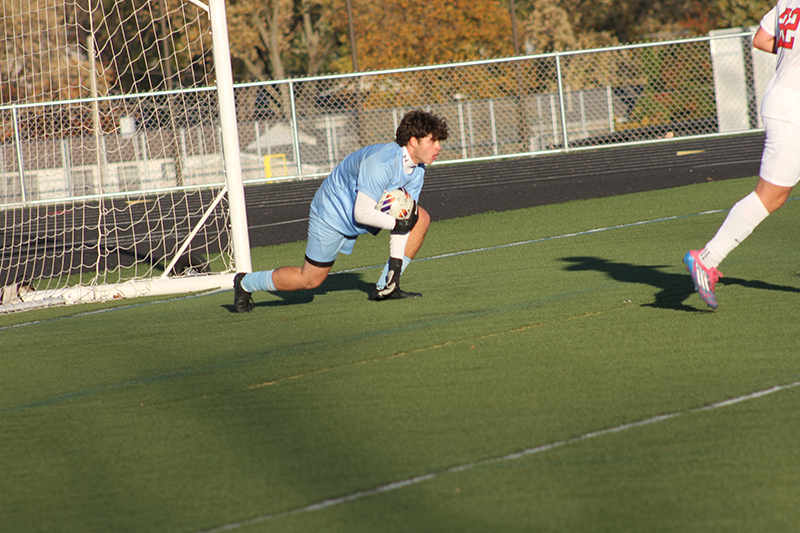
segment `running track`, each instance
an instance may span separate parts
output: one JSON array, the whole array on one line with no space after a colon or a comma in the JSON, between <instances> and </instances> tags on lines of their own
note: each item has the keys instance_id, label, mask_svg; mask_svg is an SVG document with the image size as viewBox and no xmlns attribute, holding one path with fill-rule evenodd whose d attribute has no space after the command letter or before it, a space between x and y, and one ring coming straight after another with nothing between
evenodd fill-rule
<instances>
[{"instance_id":1,"label":"running track","mask_svg":"<svg viewBox=\"0 0 800 533\"><path fill-rule=\"evenodd\" d=\"M434 221L493 211L502 211L581 199L595 198L682 186L710 181L757 176L764 139L763 133L730 137L722 137L568 153L467 164L435 164L428 169L424 188L420 197L420 205L426 208ZM308 208L321 179L305 181L247 186L245 190L251 246L257 247L306 239Z\"/></svg>"},{"instance_id":2,"label":"running track","mask_svg":"<svg viewBox=\"0 0 800 533\"><path fill-rule=\"evenodd\" d=\"M763 133L736 136L665 142L638 146L609 148L476 163L433 164L428 171L419 203L427 209L434 221L482 213L667 188L716 180L757 176L764 137ZM68 267L74 271L96 268L99 241L96 210L76 207L54 215L45 225L32 222L21 223L16 233L6 237L0 263L0 286L16 281L34 280ZM306 239L309 205L322 179L309 180L246 186L245 197L251 248ZM113 234L104 238L102 264L110 268L143 260L158 263L164 256L160 233L151 233L151 247L140 244L133 250L130 234L143 218L158 217L154 223L163 225L193 206L201 211L199 199L187 198L185 203L160 206L149 215L142 213L144 206L135 206L125 211L131 220L114 219L107 222L115 228ZM37 221L38 207L5 214L15 220ZM73 219L84 222L77 230ZM24 253L29 259L22 261L17 258ZM218 228L208 229L213 235Z\"/></svg>"}]
</instances>

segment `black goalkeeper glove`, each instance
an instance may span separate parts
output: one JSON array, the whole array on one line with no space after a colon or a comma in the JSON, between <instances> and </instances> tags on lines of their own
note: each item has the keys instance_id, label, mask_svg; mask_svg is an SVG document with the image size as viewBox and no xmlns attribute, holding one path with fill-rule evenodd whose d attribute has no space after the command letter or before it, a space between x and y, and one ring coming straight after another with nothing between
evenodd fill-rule
<instances>
[{"instance_id":1,"label":"black goalkeeper glove","mask_svg":"<svg viewBox=\"0 0 800 533\"><path fill-rule=\"evenodd\" d=\"M403 234L407 233L413 229L417 222L419 217L418 206L415 200L413 206L407 219L396 219L395 226L391 231L392 234Z\"/></svg>"}]
</instances>

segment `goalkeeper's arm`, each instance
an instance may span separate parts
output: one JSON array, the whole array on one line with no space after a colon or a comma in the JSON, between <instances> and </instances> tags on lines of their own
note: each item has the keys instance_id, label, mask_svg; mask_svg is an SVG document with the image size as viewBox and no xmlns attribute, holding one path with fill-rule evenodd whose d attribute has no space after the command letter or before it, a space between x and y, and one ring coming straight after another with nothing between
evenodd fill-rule
<instances>
[{"instance_id":1,"label":"goalkeeper's arm","mask_svg":"<svg viewBox=\"0 0 800 533\"><path fill-rule=\"evenodd\" d=\"M397 219L383 212L376 208L377 202L361 191L358 190L354 208L354 219L360 224L381 229L392 230L392 233L399 233L404 234L409 232L414 226L418 219L418 208L415 201L409 219Z\"/></svg>"},{"instance_id":2,"label":"goalkeeper's arm","mask_svg":"<svg viewBox=\"0 0 800 533\"><path fill-rule=\"evenodd\" d=\"M358 190L354 208L354 216L356 221L360 224L381 229L391 230L394 229L396 222L395 218L377 209L376 210L377 202L361 191Z\"/></svg>"},{"instance_id":3,"label":"goalkeeper's arm","mask_svg":"<svg viewBox=\"0 0 800 533\"><path fill-rule=\"evenodd\" d=\"M365 194L359 191L357 195L354 211L355 218L358 223L382 229L392 230L390 238L390 257L402 259L404 255L407 242L410 234L409 230L398 232L396 227L398 222L408 222L398 220L391 216L382 212L376 208L377 202ZM418 219L418 211L415 203L412 216Z\"/></svg>"}]
</instances>

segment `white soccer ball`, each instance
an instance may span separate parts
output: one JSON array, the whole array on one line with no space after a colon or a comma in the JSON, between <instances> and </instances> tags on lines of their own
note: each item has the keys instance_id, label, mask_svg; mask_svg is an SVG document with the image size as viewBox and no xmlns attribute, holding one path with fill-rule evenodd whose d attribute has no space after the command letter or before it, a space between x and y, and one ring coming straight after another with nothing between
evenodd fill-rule
<instances>
[{"instance_id":1,"label":"white soccer ball","mask_svg":"<svg viewBox=\"0 0 800 533\"><path fill-rule=\"evenodd\" d=\"M377 204L375 208L397 219L406 219L410 216L414 201L405 189L400 188L395 190L384 192Z\"/></svg>"}]
</instances>

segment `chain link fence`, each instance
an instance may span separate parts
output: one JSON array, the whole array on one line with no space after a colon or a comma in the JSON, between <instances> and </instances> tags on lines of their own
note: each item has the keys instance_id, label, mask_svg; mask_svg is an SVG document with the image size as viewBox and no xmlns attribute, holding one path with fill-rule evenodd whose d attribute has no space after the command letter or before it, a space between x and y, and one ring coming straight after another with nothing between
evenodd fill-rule
<instances>
[{"instance_id":1,"label":"chain link fence","mask_svg":"<svg viewBox=\"0 0 800 533\"><path fill-rule=\"evenodd\" d=\"M680 138L739 133L761 129L759 101L774 68L774 56L752 49L752 29L721 30L703 38L445 65L237 85L235 89L244 180L248 183L325 176L346 155L367 144L391 141L401 116L408 110L422 108L446 119L451 131L438 162L461 162L538 155L555 152ZM8 105L0 107L0 205L17 205L79 197L173 188L214 186L224 183L216 94L208 89L186 89L160 93L18 106Z\"/></svg>"}]
</instances>

